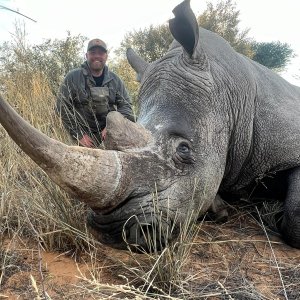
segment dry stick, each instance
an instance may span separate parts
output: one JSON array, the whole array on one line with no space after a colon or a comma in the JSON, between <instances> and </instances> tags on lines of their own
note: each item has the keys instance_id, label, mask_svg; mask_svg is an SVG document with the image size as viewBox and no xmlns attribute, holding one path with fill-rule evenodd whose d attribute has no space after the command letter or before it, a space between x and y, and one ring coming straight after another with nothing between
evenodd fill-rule
<instances>
[{"instance_id":1,"label":"dry stick","mask_svg":"<svg viewBox=\"0 0 300 300\"><path fill-rule=\"evenodd\" d=\"M2 9L10 11L20 15L28 19L29 19L34 22L38 22L37 21L17 11L9 8L2 5L0 5L0 9Z\"/></svg>"},{"instance_id":2,"label":"dry stick","mask_svg":"<svg viewBox=\"0 0 300 300\"><path fill-rule=\"evenodd\" d=\"M40 296L39 297L39 292L38 287L36 281L33 276L34 275L30 274L31 283L33 287L34 291L35 291L37 296L36 295L36 300L42 300Z\"/></svg>"},{"instance_id":3,"label":"dry stick","mask_svg":"<svg viewBox=\"0 0 300 300\"><path fill-rule=\"evenodd\" d=\"M259 217L259 219L262 225L262 227L268 241L272 254L274 258L275 262L279 275L280 279L283 289L285 299L288 300L288 296L287 295L285 286L283 280L281 272L279 268L279 267L274 251L272 247L271 242L268 235L266 230L262 219L258 209L256 205L255 207Z\"/></svg>"},{"instance_id":4,"label":"dry stick","mask_svg":"<svg viewBox=\"0 0 300 300\"><path fill-rule=\"evenodd\" d=\"M197 245L212 244L216 244L233 243L268 243L281 245L285 244L283 242L271 241L267 241L259 239L227 239L229 240L211 241L204 241L192 243L192 245Z\"/></svg>"}]
</instances>

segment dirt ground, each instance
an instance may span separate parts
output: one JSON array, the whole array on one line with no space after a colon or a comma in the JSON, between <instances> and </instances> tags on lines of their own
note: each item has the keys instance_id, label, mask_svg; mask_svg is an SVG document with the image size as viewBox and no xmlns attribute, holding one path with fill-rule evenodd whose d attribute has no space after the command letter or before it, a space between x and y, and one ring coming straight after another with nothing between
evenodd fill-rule
<instances>
[{"instance_id":1,"label":"dirt ground","mask_svg":"<svg viewBox=\"0 0 300 300\"><path fill-rule=\"evenodd\" d=\"M224 224L216 224L212 222L204 222L195 240L184 271L187 275L186 289L194 296L185 299L300 299L300 251L292 248L283 243L279 237L266 234L263 229L251 216L240 214L232 220ZM86 253L77 254L63 253L48 253L30 243L15 239L13 242L8 241L7 246L10 262L2 279L2 289L0 293L0 299L147 299L146 297L140 298L129 293L125 296L120 291L120 286L128 284L127 270L124 266L130 259L128 251L115 250L105 246L100 246L97 254L93 259ZM98 293L105 286L107 298ZM94 293L90 292L94 287ZM143 255L139 254L142 260Z\"/></svg>"}]
</instances>

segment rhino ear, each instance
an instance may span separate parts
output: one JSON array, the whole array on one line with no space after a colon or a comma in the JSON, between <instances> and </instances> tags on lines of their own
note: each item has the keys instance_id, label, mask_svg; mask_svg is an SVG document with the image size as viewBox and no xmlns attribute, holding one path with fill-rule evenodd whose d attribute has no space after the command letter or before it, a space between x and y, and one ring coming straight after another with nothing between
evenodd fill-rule
<instances>
[{"instance_id":1,"label":"rhino ear","mask_svg":"<svg viewBox=\"0 0 300 300\"><path fill-rule=\"evenodd\" d=\"M149 64L135 52L132 48L128 48L126 52L127 59L132 68L136 71L137 75L137 81L140 82L144 73L146 69Z\"/></svg>"},{"instance_id":2,"label":"rhino ear","mask_svg":"<svg viewBox=\"0 0 300 300\"><path fill-rule=\"evenodd\" d=\"M172 12L174 13L175 17L169 21L169 27L171 32L173 36L182 46L190 57L192 57L195 51L195 49L198 43L199 35L199 29L197 21L195 16L190 6L190 0L185 0L180 4L175 7Z\"/></svg>"}]
</instances>

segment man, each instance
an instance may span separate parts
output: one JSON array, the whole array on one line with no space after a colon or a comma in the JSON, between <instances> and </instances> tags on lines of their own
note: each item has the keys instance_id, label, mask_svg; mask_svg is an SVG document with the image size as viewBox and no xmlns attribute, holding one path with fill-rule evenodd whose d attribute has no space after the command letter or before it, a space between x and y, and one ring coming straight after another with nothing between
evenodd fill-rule
<instances>
[{"instance_id":1,"label":"man","mask_svg":"<svg viewBox=\"0 0 300 300\"><path fill-rule=\"evenodd\" d=\"M93 39L88 44L86 56L86 60L80 68L70 71L66 76L63 83L60 88L57 99L56 108L61 117L63 124L73 138L77 140L81 146L90 147L97 147L105 139L106 133L106 117L109 111L116 110L132 121L134 120L130 99L123 83L119 77L108 69L106 63L108 56L106 43L99 39Z\"/></svg>"}]
</instances>

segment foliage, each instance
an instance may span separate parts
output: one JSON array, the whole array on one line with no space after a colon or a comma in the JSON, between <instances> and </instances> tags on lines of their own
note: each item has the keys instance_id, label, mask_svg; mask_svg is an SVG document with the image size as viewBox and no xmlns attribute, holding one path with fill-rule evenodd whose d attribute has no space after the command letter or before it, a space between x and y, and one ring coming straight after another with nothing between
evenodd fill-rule
<instances>
[{"instance_id":1,"label":"foliage","mask_svg":"<svg viewBox=\"0 0 300 300\"><path fill-rule=\"evenodd\" d=\"M127 48L133 47L137 53L147 61L152 62L162 57L167 51L173 39L167 24L155 26L151 25L150 27L138 30L138 31L135 30L126 34L122 42L120 48L115 52L119 55L124 54Z\"/></svg>"},{"instance_id":2,"label":"foliage","mask_svg":"<svg viewBox=\"0 0 300 300\"><path fill-rule=\"evenodd\" d=\"M16 26L16 30L13 41L4 43L0 46L0 52L1 62L0 67L1 73L10 78L15 77L17 73L23 73L27 76L34 73L42 73L49 81L51 91L55 94L65 74L75 67L79 67L83 60L83 43L85 42L86 38L80 35L72 36L68 31L66 38L61 40L57 39L53 40L49 39L43 43L32 47L27 44L25 30L20 24Z\"/></svg>"},{"instance_id":3,"label":"foliage","mask_svg":"<svg viewBox=\"0 0 300 300\"><path fill-rule=\"evenodd\" d=\"M70 32L68 32L67 37L62 40L55 39L53 41L50 39L40 45L34 46L32 50L32 58L34 63L34 67L44 73L50 80L54 85L52 90L56 93L56 88L60 83L65 74L71 70L80 66L83 61L83 52L82 52L84 41L85 43L86 38L80 35L75 36L71 36Z\"/></svg>"},{"instance_id":4,"label":"foliage","mask_svg":"<svg viewBox=\"0 0 300 300\"><path fill-rule=\"evenodd\" d=\"M278 41L276 42L260 42L262 43L257 42L251 43L255 53L254 54L253 59L259 63L271 69L275 69L281 71L287 64L293 56L293 51L287 43L282 43Z\"/></svg>"},{"instance_id":5,"label":"foliage","mask_svg":"<svg viewBox=\"0 0 300 300\"><path fill-rule=\"evenodd\" d=\"M248 29L241 31L238 26L240 22L239 17L240 12L236 8L236 4L231 0L227 0L218 2L215 7L211 2L207 2L207 8L197 19L200 26L206 29L218 34L230 43L230 44L236 51L245 55L252 58L253 52L251 45L247 36L250 29Z\"/></svg>"},{"instance_id":6,"label":"foliage","mask_svg":"<svg viewBox=\"0 0 300 300\"><path fill-rule=\"evenodd\" d=\"M239 52L251 58L253 55L253 51L251 47L250 40L247 36L249 29L242 31L240 31L238 27L239 23L239 11L236 10L236 7L232 0L227 0L224 2L220 1L215 8L212 3L208 2L206 10L202 14L198 16L197 20L201 27L217 33L225 39ZM167 24L155 26L152 25L148 28L141 29L138 31L133 31L128 33L123 40L120 47L116 52L119 55L125 53L126 48L133 47L139 55L149 62L151 62L160 58L166 53L173 39Z\"/></svg>"},{"instance_id":7,"label":"foliage","mask_svg":"<svg viewBox=\"0 0 300 300\"><path fill-rule=\"evenodd\" d=\"M136 80L136 75L135 73L128 63L125 54L127 48L133 47L137 53L147 61L152 62L162 57L167 51L173 39L167 24L155 26L151 25L150 27L127 33L121 43L121 45L115 52L119 58L109 65L124 81L129 92L133 104L133 108L135 115L138 115L138 108L139 110L137 99L138 95L139 85Z\"/></svg>"}]
</instances>

